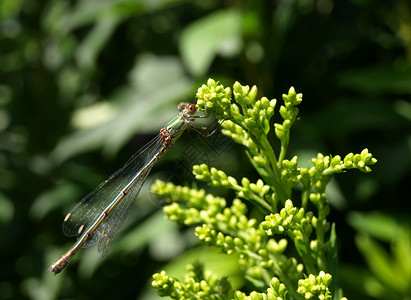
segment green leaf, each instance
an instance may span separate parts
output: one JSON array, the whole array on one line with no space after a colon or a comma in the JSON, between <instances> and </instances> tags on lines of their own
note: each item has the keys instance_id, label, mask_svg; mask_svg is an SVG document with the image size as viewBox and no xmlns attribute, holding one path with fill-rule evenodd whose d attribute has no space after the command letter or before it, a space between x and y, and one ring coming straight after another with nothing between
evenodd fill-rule
<instances>
[{"instance_id":1,"label":"green leaf","mask_svg":"<svg viewBox=\"0 0 411 300\"><path fill-rule=\"evenodd\" d=\"M330 289L333 294L333 299L339 299L342 297L342 293L340 289L339 290L337 286L338 276L337 272L338 268L338 257L337 236L335 227L335 223L332 223L330 234L330 248L327 254L327 267L328 265L327 271L331 274L333 274L333 280L330 286Z\"/></svg>"},{"instance_id":2,"label":"green leaf","mask_svg":"<svg viewBox=\"0 0 411 300\"><path fill-rule=\"evenodd\" d=\"M392 246L394 256L397 261L401 263L400 267L403 269L403 274L409 278L408 282L411 282L411 230L408 228L403 230L403 232L398 234L400 236L399 237L396 243Z\"/></svg>"},{"instance_id":3,"label":"green leaf","mask_svg":"<svg viewBox=\"0 0 411 300\"><path fill-rule=\"evenodd\" d=\"M373 299L398 299L398 294L394 293L389 289L385 286L370 273L368 269L359 267L357 265L349 264L341 264L339 269L340 275L340 281L345 283L344 285L350 288L351 292L356 295L357 295L358 299L369 299L370 296Z\"/></svg>"},{"instance_id":4,"label":"green leaf","mask_svg":"<svg viewBox=\"0 0 411 300\"><path fill-rule=\"evenodd\" d=\"M198 76L204 75L209 68L213 60L217 54L228 56L236 55L240 51L241 45L241 36L242 16L240 12L236 10L221 10L205 17L188 26L182 34L180 42L180 48L183 61L188 69L193 75Z\"/></svg>"},{"instance_id":5,"label":"green leaf","mask_svg":"<svg viewBox=\"0 0 411 300\"><path fill-rule=\"evenodd\" d=\"M361 232L366 233L378 239L385 241L393 241L397 239L397 235L400 230L400 225L392 217L376 212L370 213L366 215L364 214L353 212L348 216L348 221L352 227Z\"/></svg>"},{"instance_id":6,"label":"green leaf","mask_svg":"<svg viewBox=\"0 0 411 300\"><path fill-rule=\"evenodd\" d=\"M366 260L367 260L367 263L374 274L377 277L386 285L397 291L402 291L406 290L409 284L406 277L401 276L401 271L398 266L389 255L383 248L383 247L376 242L367 235L359 234L356 238L356 242L357 246Z\"/></svg>"},{"instance_id":7,"label":"green leaf","mask_svg":"<svg viewBox=\"0 0 411 300\"><path fill-rule=\"evenodd\" d=\"M117 17L109 16L108 17L99 19L95 24L93 28L89 33L82 43L78 45L76 56L79 66L86 69L90 69L94 68L98 56L117 26L120 20Z\"/></svg>"}]
</instances>

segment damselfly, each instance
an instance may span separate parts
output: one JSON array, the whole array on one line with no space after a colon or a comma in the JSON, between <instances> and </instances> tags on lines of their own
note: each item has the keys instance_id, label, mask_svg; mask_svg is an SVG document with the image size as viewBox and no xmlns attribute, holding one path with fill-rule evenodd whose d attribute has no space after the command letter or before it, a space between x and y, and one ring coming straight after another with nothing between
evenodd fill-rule
<instances>
[{"instance_id":1,"label":"damselfly","mask_svg":"<svg viewBox=\"0 0 411 300\"><path fill-rule=\"evenodd\" d=\"M154 164L170 149L175 141L180 137L184 130L191 126L193 121L197 118L202 118L207 115L196 115L196 108L194 104L182 102L178 105L179 114L164 127L155 138L129 159L125 165L111 176L77 204L66 216L63 223L63 231L66 236L78 236L76 243L63 255L50 266L49 271L57 274L62 271L81 247L88 247L98 242L98 249L102 256L106 256L130 210Z\"/></svg>"}]
</instances>

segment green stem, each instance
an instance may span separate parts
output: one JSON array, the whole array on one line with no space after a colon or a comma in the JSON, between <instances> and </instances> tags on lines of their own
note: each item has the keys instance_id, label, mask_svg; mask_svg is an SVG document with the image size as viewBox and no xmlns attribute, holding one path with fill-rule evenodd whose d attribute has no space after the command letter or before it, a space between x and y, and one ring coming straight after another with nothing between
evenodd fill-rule
<instances>
[{"instance_id":1,"label":"green stem","mask_svg":"<svg viewBox=\"0 0 411 300\"><path fill-rule=\"evenodd\" d=\"M288 199L289 199L289 193L285 190L283 185L281 183L281 170L279 166L273 150L266 137L265 135L262 140L262 147L263 151L267 154L270 163L271 169L274 173L274 177L273 178L272 183L281 201L284 202Z\"/></svg>"},{"instance_id":2,"label":"green stem","mask_svg":"<svg viewBox=\"0 0 411 300\"><path fill-rule=\"evenodd\" d=\"M262 207L269 212L273 211L272 210L272 207L263 199L256 194L254 193L250 193L250 191L245 189L244 187L240 185L230 184L230 187L234 190L238 192L242 192L244 193L244 197L242 197L237 194L237 196L246 200L254 202ZM248 193L250 197L245 197Z\"/></svg>"},{"instance_id":3,"label":"green stem","mask_svg":"<svg viewBox=\"0 0 411 300\"><path fill-rule=\"evenodd\" d=\"M289 142L290 132L288 129L288 131L283 133L282 139L280 140L281 142L281 147L278 161L281 162L285 159L285 156L288 148Z\"/></svg>"},{"instance_id":4,"label":"green stem","mask_svg":"<svg viewBox=\"0 0 411 300\"><path fill-rule=\"evenodd\" d=\"M301 195L302 207L306 212L307 210L307 209L309 197L310 192L311 188L309 185L309 187L305 187L304 185L303 190L303 191Z\"/></svg>"}]
</instances>

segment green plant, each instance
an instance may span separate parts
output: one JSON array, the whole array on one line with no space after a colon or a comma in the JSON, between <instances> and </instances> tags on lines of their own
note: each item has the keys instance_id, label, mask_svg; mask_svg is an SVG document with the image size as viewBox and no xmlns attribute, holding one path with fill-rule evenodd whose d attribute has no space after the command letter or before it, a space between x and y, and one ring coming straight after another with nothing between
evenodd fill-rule
<instances>
[{"instance_id":1,"label":"green plant","mask_svg":"<svg viewBox=\"0 0 411 300\"><path fill-rule=\"evenodd\" d=\"M344 265L341 271L344 280L365 297L371 297L377 299L410 299L411 291L411 229L408 218L397 215L393 216L386 212L374 211L366 214L355 212L350 213L348 220L351 225L356 229L357 233L355 237L356 245L366 261L368 268L351 265Z\"/></svg>"},{"instance_id":2,"label":"green plant","mask_svg":"<svg viewBox=\"0 0 411 300\"><path fill-rule=\"evenodd\" d=\"M349 169L358 169L364 172L371 172L370 166L378 161L365 149L359 154L350 153L344 157L319 155L312 159L312 166L307 168L298 167L298 156L286 160L291 128L299 113L298 107L303 97L292 88L282 96L284 103L279 110L283 122L274 124L275 134L281 145L278 155L267 140L271 129L270 119L274 114L277 101L263 97L257 101L257 87L243 86L236 81L231 91L210 78L206 84L199 88L196 95L198 109L213 113L222 123L222 133L245 147L248 158L261 178L254 183L247 178L238 180L222 171L204 164L193 166L193 172L197 180L203 181L214 187L223 187L234 190L237 198L230 200L208 194L204 191L158 181L151 187L155 193L171 201L179 199L163 207L168 219L190 226L198 224L194 232L202 242L216 247L228 255L237 253L244 278L250 282L255 290L248 295L230 286L228 277L219 278L196 264L189 266L183 282L163 271L154 275L153 285L161 296L168 296L175 299L343 299L342 293L333 280L337 262L335 228L327 220L330 209L325 192L333 174L343 172ZM259 220L247 217L247 208L243 201L247 201L259 207L265 216ZM300 200L291 193L296 188L300 190Z\"/></svg>"}]
</instances>

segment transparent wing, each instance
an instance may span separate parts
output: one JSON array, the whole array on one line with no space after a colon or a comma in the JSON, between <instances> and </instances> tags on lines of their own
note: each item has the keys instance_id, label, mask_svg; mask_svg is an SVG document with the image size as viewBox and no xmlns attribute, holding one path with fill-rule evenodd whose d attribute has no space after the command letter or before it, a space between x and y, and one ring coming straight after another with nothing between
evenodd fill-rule
<instances>
[{"instance_id":1,"label":"transparent wing","mask_svg":"<svg viewBox=\"0 0 411 300\"><path fill-rule=\"evenodd\" d=\"M153 162L142 174L138 180L138 181L132 188L115 210L109 215L105 221L105 232L101 237L98 244L98 251L102 253L102 257L105 258L108 253L118 234L119 230L122 226L134 203L144 183L154 164Z\"/></svg>"},{"instance_id":2,"label":"transparent wing","mask_svg":"<svg viewBox=\"0 0 411 300\"><path fill-rule=\"evenodd\" d=\"M126 164L112 175L78 203L70 212L66 217L63 223L63 233L67 236L80 236L83 231L102 213L105 208L121 191L131 180L134 180L134 185L129 192L113 211L87 240L83 247L88 247L96 243L103 237L109 238L114 236L124 221L131 205L137 197L140 190L145 180L155 161L152 161L151 165L147 165L154 155L164 149L164 145L161 142L161 136L158 135L127 161ZM142 172L142 175L132 179L142 168L147 168L147 171ZM116 228L115 233L110 227Z\"/></svg>"}]
</instances>

